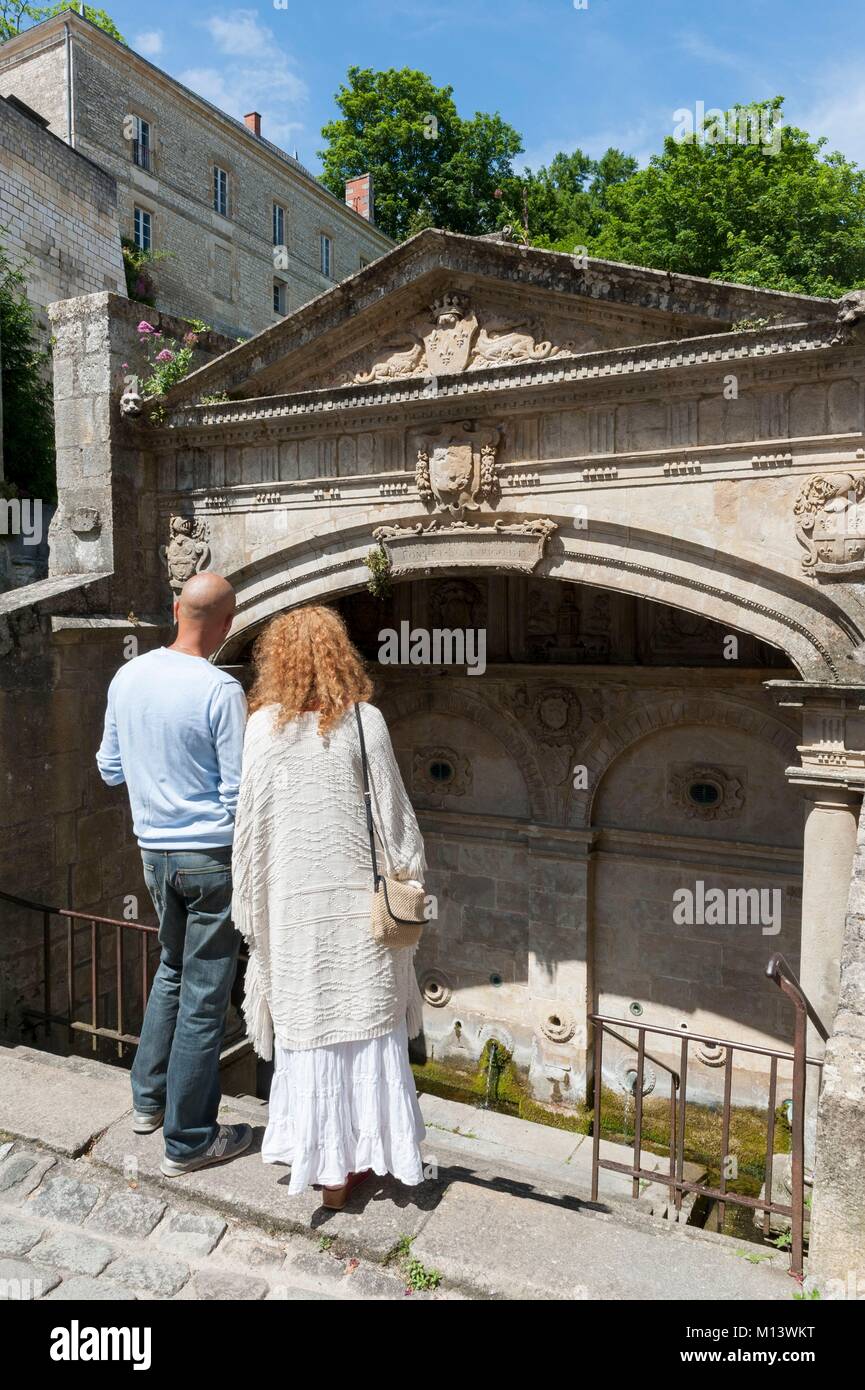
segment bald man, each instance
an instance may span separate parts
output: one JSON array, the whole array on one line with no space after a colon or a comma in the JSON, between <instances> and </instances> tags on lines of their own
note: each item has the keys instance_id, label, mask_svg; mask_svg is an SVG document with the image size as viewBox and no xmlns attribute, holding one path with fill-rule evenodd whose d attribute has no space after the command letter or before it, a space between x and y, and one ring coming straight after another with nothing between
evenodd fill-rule
<instances>
[{"instance_id":1,"label":"bald man","mask_svg":"<svg viewBox=\"0 0 865 1390\"><path fill-rule=\"evenodd\" d=\"M132 1075L134 1131L147 1134L163 1126L165 1151L161 1171L170 1178L231 1158L248 1147L252 1136L249 1125L221 1126L216 1122L220 1100L219 1055L240 940L231 920L231 854L247 707L240 683L207 660L226 639L235 613L235 595L228 581L213 573L201 573L188 580L174 606L177 640L127 662L109 686L104 732L96 762L103 780L111 787L126 782L147 885L159 919L160 960L149 997Z\"/></svg>"}]
</instances>

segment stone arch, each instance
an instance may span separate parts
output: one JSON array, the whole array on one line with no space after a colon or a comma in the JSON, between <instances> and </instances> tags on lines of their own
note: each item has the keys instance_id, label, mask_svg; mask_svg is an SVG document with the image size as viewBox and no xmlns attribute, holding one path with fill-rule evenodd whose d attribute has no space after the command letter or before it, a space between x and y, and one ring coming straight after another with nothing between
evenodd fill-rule
<instances>
[{"instance_id":1,"label":"stone arch","mask_svg":"<svg viewBox=\"0 0 865 1390\"><path fill-rule=\"evenodd\" d=\"M530 741L516 723L504 716L494 703L483 696L450 689L438 689L432 684L423 690L389 691L382 700L381 707L388 720L400 720L422 712L458 716L480 725L499 741L516 764L526 784L532 820L536 822L549 822L552 818L550 791Z\"/></svg>"},{"instance_id":2,"label":"stone arch","mask_svg":"<svg viewBox=\"0 0 865 1390\"><path fill-rule=\"evenodd\" d=\"M663 729L699 724L731 728L762 738L776 748L789 764L795 762L797 739L793 731L778 718L739 702L714 695L689 695L682 697L662 696L644 701L639 708L599 724L583 748L580 760L587 768L587 789L572 790L566 814L566 824L583 828L590 826L596 796L605 775L619 757L631 747L650 735Z\"/></svg>"},{"instance_id":3,"label":"stone arch","mask_svg":"<svg viewBox=\"0 0 865 1390\"><path fill-rule=\"evenodd\" d=\"M409 512L404 520L388 515L386 546L396 581L427 577L437 572L516 572L605 588L684 609L758 638L784 651L804 679L828 683L862 674L853 650L865 644L865 623L861 631L830 594L774 569L663 535L610 526L601 527L592 545L561 516L561 527L548 541L530 532L532 518L488 517L481 523L458 523ZM370 574L363 560L374 546L373 531L382 526L381 508L371 507L360 514L353 508L348 523L329 531L311 525L255 556L234 573L226 572L238 592L238 620L218 659L228 662L267 618L284 609L312 601L327 601L364 586Z\"/></svg>"}]
</instances>

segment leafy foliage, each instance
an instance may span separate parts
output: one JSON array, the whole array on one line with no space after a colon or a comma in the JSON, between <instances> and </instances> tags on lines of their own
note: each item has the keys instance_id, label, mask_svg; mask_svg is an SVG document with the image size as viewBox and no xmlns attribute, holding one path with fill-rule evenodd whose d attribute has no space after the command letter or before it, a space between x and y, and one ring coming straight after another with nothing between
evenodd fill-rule
<instances>
[{"instance_id":1,"label":"leafy foliage","mask_svg":"<svg viewBox=\"0 0 865 1390\"><path fill-rule=\"evenodd\" d=\"M397 240L430 225L475 236L509 224L526 244L571 252L583 246L591 256L783 290L833 297L865 285L865 172L807 132L783 123L783 98L736 106L726 116L732 140L711 138L709 116L703 130L665 139L663 150L641 170L632 156L612 147L597 161L581 150L557 153L546 167L515 173L512 162L521 149L521 136L498 115L478 113L468 122L458 114L450 87L436 87L425 73L407 69L378 72L353 66L336 99L342 115L324 127L324 183L341 196L345 178L368 172L373 173L378 225Z\"/></svg>"},{"instance_id":2,"label":"leafy foliage","mask_svg":"<svg viewBox=\"0 0 865 1390\"><path fill-rule=\"evenodd\" d=\"M127 292L128 298L153 308L155 301L155 286L150 272L150 268L168 257L171 253L157 250L144 250L138 247L132 239L122 236L121 244Z\"/></svg>"},{"instance_id":3,"label":"leafy foliage","mask_svg":"<svg viewBox=\"0 0 865 1390\"><path fill-rule=\"evenodd\" d=\"M459 116L450 87L437 87L426 74L408 68L379 71L352 66L335 99L343 115L324 127L322 134L328 145L322 152L324 184L342 198L346 179L369 172L373 175L377 226L397 240L431 225L469 234L482 234L499 226L499 205L495 195L503 181L513 176L512 159L523 149L520 135L497 114L476 113L470 121Z\"/></svg>"},{"instance_id":4,"label":"leafy foliage","mask_svg":"<svg viewBox=\"0 0 865 1390\"><path fill-rule=\"evenodd\" d=\"M190 328L180 341L161 333L144 319L138 326L139 343L151 372L144 380L141 387L143 395L148 398L163 396L189 373L201 334L209 331L210 326L199 320L190 320Z\"/></svg>"},{"instance_id":5,"label":"leafy foliage","mask_svg":"<svg viewBox=\"0 0 865 1390\"><path fill-rule=\"evenodd\" d=\"M24 0L0 0L0 42L12 37L23 30L70 9L71 5L68 0L48 6L36 6L28 3ZM85 4L84 9L84 17L98 27L120 42L125 44L125 40L106 11Z\"/></svg>"},{"instance_id":6,"label":"leafy foliage","mask_svg":"<svg viewBox=\"0 0 865 1390\"><path fill-rule=\"evenodd\" d=\"M367 583L367 589L373 596L381 600L387 597L390 592L392 572L390 557L382 544L367 553L364 563L370 571L370 577Z\"/></svg>"},{"instance_id":7,"label":"leafy foliage","mask_svg":"<svg viewBox=\"0 0 865 1390\"><path fill-rule=\"evenodd\" d=\"M770 109L780 129L776 153L758 143L709 143L695 136L679 140L667 137L663 153L652 158L648 166L608 191L604 223L589 245L593 254L642 265L783 290L835 297L852 288L865 286L865 173L838 153L824 153L825 139L813 140L799 128L782 125L784 99L777 97L770 102L734 108L738 112Z\"/></svg>"},{"instance_id":8,"label":"leafy foliage","mask_svg":"<svg viewBox=\"0 0 865 1390\"><path fill-rule=\"evenodd\" d=\"M0 355L2 359L3 459L6 479L26 494L52 502L56 495L54 456L53 397L48 372L49 354L39 347L34 312L26 296L26 279L24 273L13 265L0 246Z\"/></svg>"},{"instance_id":9,"label":"leafy foliage","mask_svg":"<svg viewBox=\"0 0 865 1390\"><path fill-rule=\"evenodd\" d=\"M577 246L587 246L602 228L607 212L609 190L634 175L638 161L611 147L599 160L594 160L580 150L557 154L547 167L542 166L535 174L530 170L503 183L499 219L500 225L522 226L525 237L531 244L549 249L572 251Z\"/></svg>"}]
</instances>

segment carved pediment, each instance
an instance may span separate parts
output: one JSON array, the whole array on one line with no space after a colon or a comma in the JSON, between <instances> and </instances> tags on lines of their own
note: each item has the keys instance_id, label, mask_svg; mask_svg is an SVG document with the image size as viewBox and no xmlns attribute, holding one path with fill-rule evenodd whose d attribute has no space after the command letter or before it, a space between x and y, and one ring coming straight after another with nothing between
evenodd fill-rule
<instances>
[{"instance_id":1,"label":"carved pediment","mask_svg":"<svg viewBox=\"0 0 865 1390\"><path fill-rule=\"evenodd\" d=\"M587 343L548 329L541 320L529 314L503 314L474 303L466 294L453 290L442 293L430 303L428 310L406 323L381 342L363 347L337 365L328 384L338 386L371 383L421 375L434 377L508 364L537 361L586 350Z\"/></svg>"}]
</instances>

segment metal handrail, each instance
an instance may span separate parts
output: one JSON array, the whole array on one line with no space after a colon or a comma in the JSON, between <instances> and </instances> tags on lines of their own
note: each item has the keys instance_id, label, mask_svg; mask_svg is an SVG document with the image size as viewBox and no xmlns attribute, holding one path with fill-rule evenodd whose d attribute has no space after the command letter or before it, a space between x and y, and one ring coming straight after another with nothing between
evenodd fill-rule
<instances>
[{"instance_id":1,"label":"metal handrail","mask_svg":"<svg viewBox=\"0 0 865 1390\"><path fill-rule=\"evenodd\" d=\"M797 1007L804 1008L811 1022L823 1041L828 1041L830 1034L808 999L785 957L779 952L771 957L766 968L766 976L771 979L792 999Z\"/></svg>"},{"instance_id":2,"label":"metal handrail","mask_svg":"<svg viewBox=\"0 0 865 1390\"><path fill-rule=\"evenodd\" d=\"M792 1146L791 1167L791 1196L793 1209L791 1219L791 1270L801 1277L804 1266L804 1136L807 1079L807 1058L806 1053L807 1023L809 1019L824 1041L828 1041L829 1034L804 992L799 981L782 954L776 953L767 964L766 974L793 1003L795 1009L791 1125Z\"/></svg>"},{"instance_id":3,"label":"metal handrail","mask_svg":"<svg viewBox=\"0 0 865 1390\"><path fill-rule=\"evenodd\" d=\"M822 1069L822 1060L806 1056L806 1025L809 1018L825 1042L829 1035L785 958L778 953L768 962L766 974L792 1002L796 1011L792 1052L594 1013L588 1016L594 1028L594 1108L592 1175L592 1200L597 1201L599 1170L603 1168L631 1176L633 1197L638 1197L640 1180L669 1187L670 1200L679 1211L684 1193L695 1193L717 1200L722 1223L727 1202L763 1212L763 1232L769 1234L771 1213L791 1218L791 1274L800 1279L804 1271L804 1117L807 1065ZM693 1042L707 1043L724 1051L724 1092L722 1116L722 1154L728 1153L732 1102L733 1054L737 1051L764 1056L770 1061L767 1112L765 1195L755 1198L727 1191L724 1167L717 1188L684 1180L688 1047ZM606 1033L637 1052L633 1149L631 1165L600 1158L603 1041ZM651 1059L670 1073L669 1174L641 1168L643 1082L646 1034L679 1039L681 1051L678 1073L655 1057ZM791 1170L791 1203L773 1201L772 1189L776 1099L779 1061L792 1063ZM638 1032L636 1045L614 1030L623 1028Z\"/></svg>"}]
</instances>

